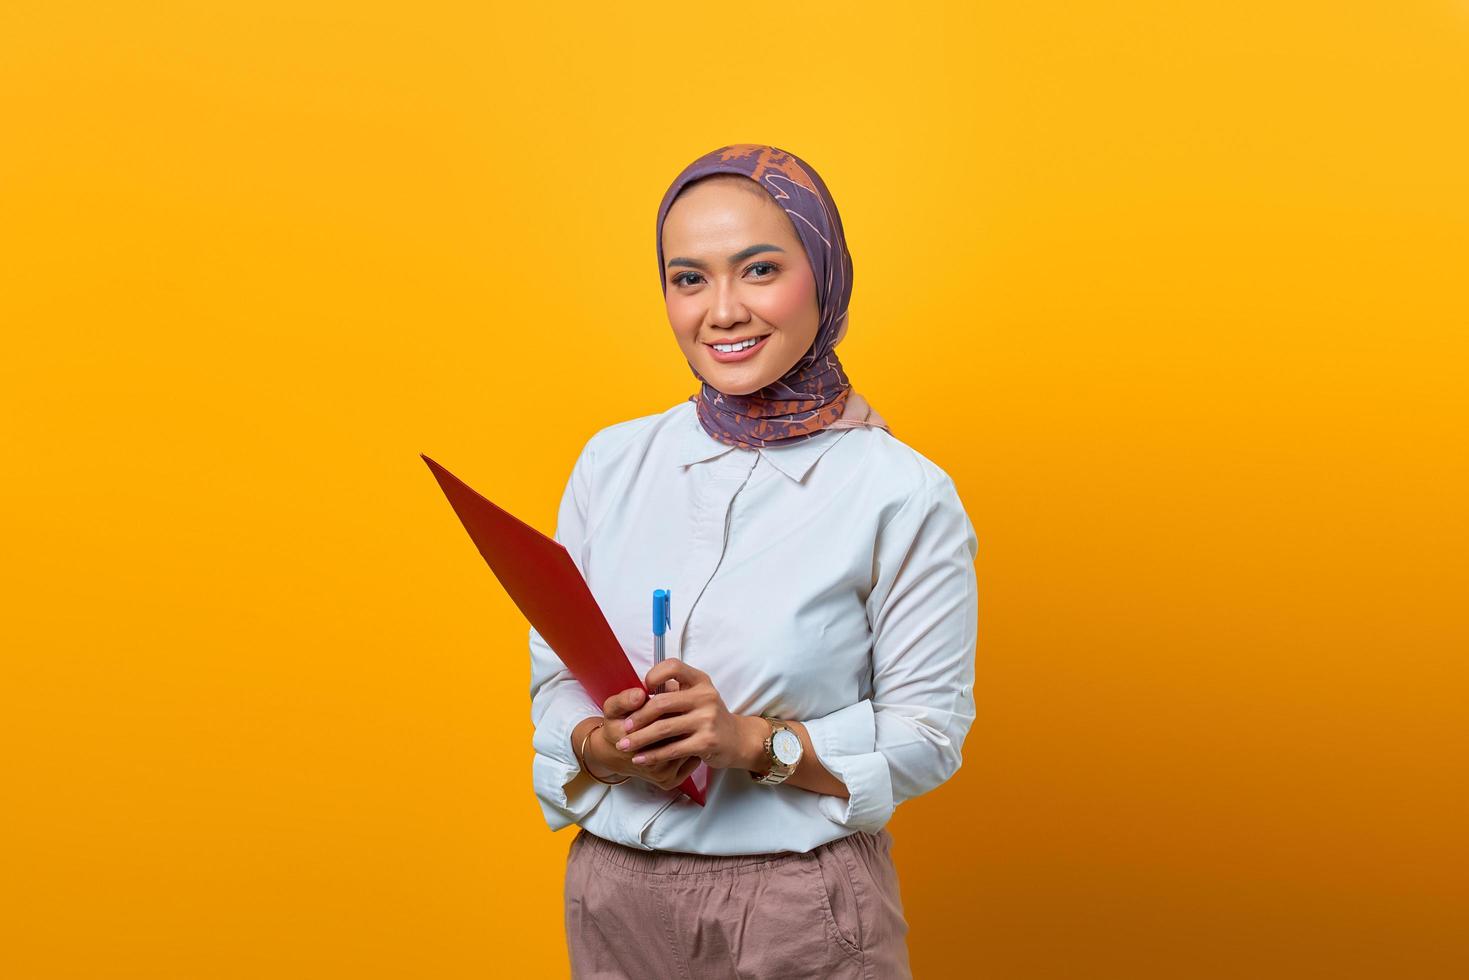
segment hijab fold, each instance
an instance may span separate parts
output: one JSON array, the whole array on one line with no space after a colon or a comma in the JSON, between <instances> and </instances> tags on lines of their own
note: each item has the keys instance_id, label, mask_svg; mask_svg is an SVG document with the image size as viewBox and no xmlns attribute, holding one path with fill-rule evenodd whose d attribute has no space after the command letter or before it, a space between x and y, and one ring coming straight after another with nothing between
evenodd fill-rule
<instances>
[{"instance_id":1,"label":"hijab fold","mask_svg":"<svg viewBox=\"0 0 1469 980\"><path fill-rule=\"evenodd\" d=\"M764 144L734 144L712 150L685 167L665 192L657 216L657 252L661 286L666 294L667 278L662 242L663 224L675 198L691 182L716 173L739 174L751 178L783 208L798 233L815 278L820 317L814 343L785 375L757 391L743 395L729 395L714 388L690 365L703 387L692 397L701 426L717 441L750 449L793 443L814 437L824 429L869 426L891 430L854 391L833 348L843 334L852 288L852 263L837 208L819 174L793 154Z\"/></svg>"}]
</instances>

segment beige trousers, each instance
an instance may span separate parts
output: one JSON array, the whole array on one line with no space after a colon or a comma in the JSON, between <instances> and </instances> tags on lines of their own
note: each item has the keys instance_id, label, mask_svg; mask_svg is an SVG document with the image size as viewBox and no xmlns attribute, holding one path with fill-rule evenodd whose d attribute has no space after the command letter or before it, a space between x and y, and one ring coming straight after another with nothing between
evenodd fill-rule
<instances>
[{"instance_id":1,"label":"beige trousers","mask_svg":"<svg viewBox=\"0 0 1469 980\"><path fill-rule=\"evenodd\" d=\"M885 828L874 834L859 831L806 852L716 856L628 848L579 829L568 853L565 883L565 923L573 980L736 980L795 980L799 978L893 980L911 977L898 878L891 856L892 838Z\"/></svg>"}]
</instances>

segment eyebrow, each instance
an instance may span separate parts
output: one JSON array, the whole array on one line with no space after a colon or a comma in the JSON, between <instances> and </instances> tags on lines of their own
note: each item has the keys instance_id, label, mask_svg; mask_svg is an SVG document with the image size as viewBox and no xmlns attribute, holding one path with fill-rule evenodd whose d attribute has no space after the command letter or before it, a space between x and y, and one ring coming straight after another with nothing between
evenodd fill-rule
<instances>
[{"instance_id":1,"label":"eyebrow","mask_svg":"<svg viewBox=\"0 0 1469 980\"><path fill-rule=\"evenodd\" d=\"M772 244L764 243L750 246L730 256L728 260L731 265L735 264L753 255L768 251L781 252L786 250ZM707 265L697 260L684 257L677 257L668 261L667 267L685 266L707 271Z\"/></svg>"}]
</instances>

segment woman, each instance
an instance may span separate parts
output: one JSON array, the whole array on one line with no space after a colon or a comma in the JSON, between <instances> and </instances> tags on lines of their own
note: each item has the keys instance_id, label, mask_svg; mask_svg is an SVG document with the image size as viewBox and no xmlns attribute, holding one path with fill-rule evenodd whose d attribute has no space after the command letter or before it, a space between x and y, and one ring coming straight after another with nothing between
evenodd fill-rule
<instances>
[{"instance_id":1,"label":"woman","mask_svg":"<svg viewBox=\"0 0 1469 980\"><path fill-rule=\"evenodd\" d=\"M699 157L673 181L658 212L658 262L670 324L702 390L665 412L607 426L591 437L574 466L560 507L557 530L651 694L629 689L598 705L531 629L535 789L550 828L580 824L566 867L566 927L573 974L577 978L909 977L904 918L886 823L899 803L933 789L955 773L971 722L976 632L975 534L948 475L901 441L850 385L832 348L845 334L852 268L838 212L820 176L796 156L765 145L732 145ZM653 665L650 607L654 588L672 589L666 661ZM690 773L706 789L703 807L676 788Z\"/></svg>"}]
</instances>

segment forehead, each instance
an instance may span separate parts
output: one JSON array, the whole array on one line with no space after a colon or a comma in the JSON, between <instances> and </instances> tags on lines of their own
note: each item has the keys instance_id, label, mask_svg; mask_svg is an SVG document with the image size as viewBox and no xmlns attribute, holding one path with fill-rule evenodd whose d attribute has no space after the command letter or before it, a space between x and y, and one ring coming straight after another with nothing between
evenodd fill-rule
<instances>
[{"instance_id":1,"label":"forehead","mask_svg":"<svg viewBox=\"0 0 1469 980\"><path fill-rule=\"evenodd\" d=\"M692 185L679 195L665 216L663 230L665 248L677 248L681 251L697 251L700 247L714 249L733 245L738 248L758 239L784 245L800 245L794 227L783 209L764 191L745 178L739 178L749 184L748 189L726 181L712 180Z\"/></svg>"}]
</instances>

